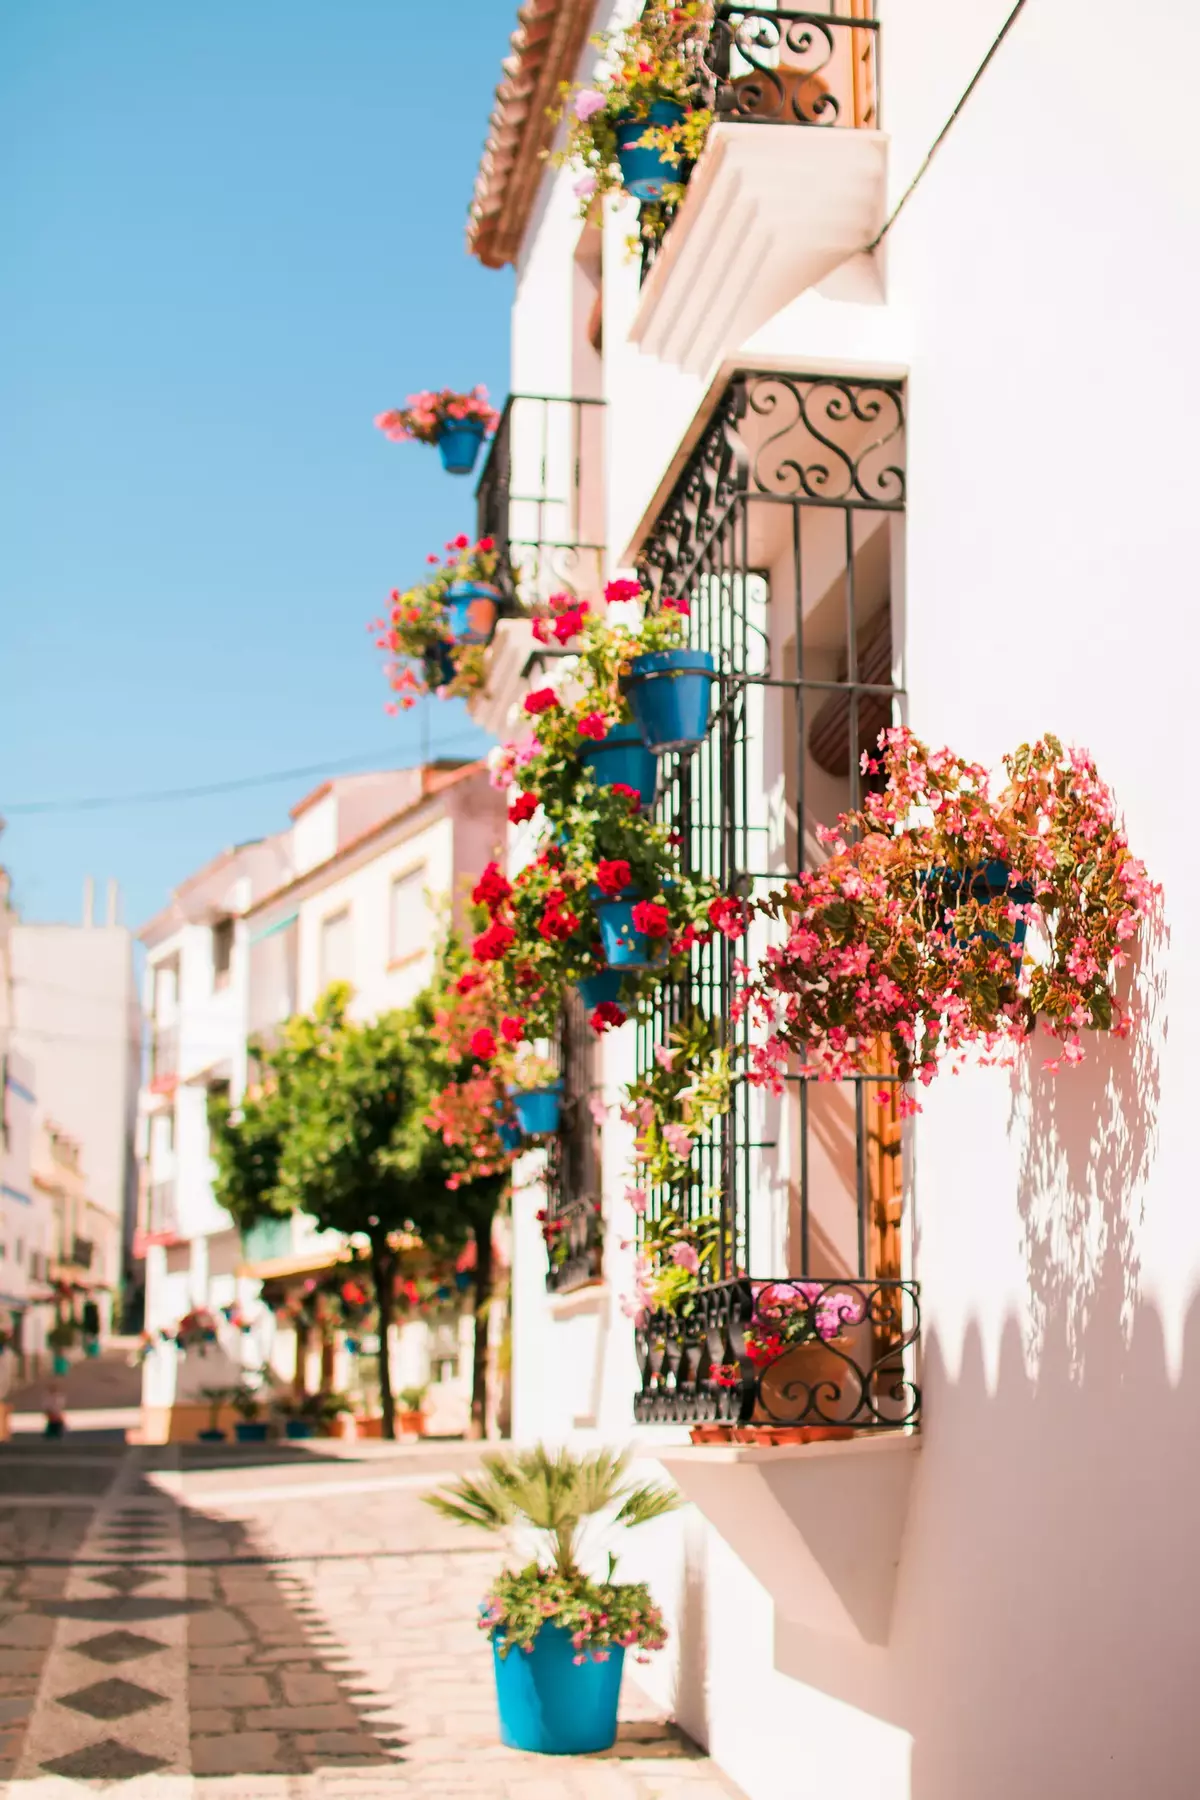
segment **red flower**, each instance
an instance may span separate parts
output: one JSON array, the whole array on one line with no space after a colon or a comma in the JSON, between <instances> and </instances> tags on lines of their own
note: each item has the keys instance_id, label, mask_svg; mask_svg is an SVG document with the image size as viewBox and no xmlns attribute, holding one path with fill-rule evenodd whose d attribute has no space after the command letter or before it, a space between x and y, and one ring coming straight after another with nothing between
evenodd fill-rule
<instances>
[{"instance_id":1,"label":"red flower","mask_svg":"<svg viewBox=\"0 0 1200 1800\"><path fill-rule=\"evenodd\" d=\"M496 862L492 861L485 867L472 894L473 903L486 905L493 914L511 895L513 891L511 883L505 878Z\"/></svg>"},{"instance_id":2,"label":"red flower","mask_svg":"<svg viewBox=\"0 0 1200 1800\"><path fill-rule=\"evenodd\" d=\"M437 565L440 561L440 558L435 554L431 553L426 557L427 564Z\"/></svg>"},{"instance_id":3,"label":"red flower","mask_svg":"<svg viewBox=\"0 0 1200 1800\"><path fill-rule=\"evenodd\" d=\"M590 1016L589 1023L596 1035L601 1035L608 1029L618 1027L625 1023L628 1015L619 1005L611 1001L605 1001L598 1004Z\"/></svg>"},{"instance_id":4,"label":"red flower","mask_svg":"<svg viewBox=\"0 0 1200 1800\"><path fill-rule=\"evenodd\" d=\"M470 540L466 534L460 533L449 547L458 550L464 550L468 548Z\"/></svg>"},{"instance_id":5,"label":"red flower","mask_svg":"<svg viewBox=\"0 0 1200 1800\"><path fill-rule=\"evenodd\" d=\"M486 978L480 971L468 970L458 978L454 985L457 993L463 996L468 995L477 988L482 985Z\"/></svg>"},{"instance_id":6,"label":"red flower","mask_svg":"<svg viewBox=\"0 0 1200 1800\"><path fill-rule=\"evenodd\" d=\"M602 860L597 863L596 874L596 883L607 897L617 897L631 882L631 868L629 862L624 860Z\"/></svg>"},{"instance_id":7,"label":"red flower","mask_svg":"<svg viewBox=\"0 0 1200 1800\"><path fill-rule=\"evenodd\" d=\"M535 813L539 804L538 796L528 792L522 792L508 809L508 817L511 822L519 824L528 821Z\"/></svg>"},{"instance_id":8,"label":"red flower","mask_svg":"<svg viewBox=\"0 0 1200 1800\"><path fill-rule=\"evenodd\" d=\"M635 815L641 811L642 799L638 790L627 784L618 782L611 784L611 791L624 797L628 802L630 813Z\"/></svg>"},{"instance_id":9,"label":"red flower","mask_svg":"<svg viewBox=\"0 0 1200 1800\"><path fill-rule=\"evenodd\" d=\"M718 897L712 901L708 909L708 916L710 923L732 941L742 936L747 928L748 920L747 910L742 900L732 897Z\"/></svg>"},{"instance_id":10,"label":"red flower","mask_svg":"<svg viewBox=\"0 0 1200 1800\"><path fill-rule=\"evenodd\" d=\"M607 603L638 599L642 593L641 583L636 580L618 578L608 582L604 591L604 598Z\"/></svg>"},{"instance_id":11,"label":"red flower","mask_svg":"<svg viewBox=\"0 0 1200 1800\"><path fill-rule=\"evenodd\" d=\"M659 902L641 901L632 907L632 924L636 931L652 938L666 937L670 928L668 908Z\"/></svg>"},{"instance_id":12,"label":"red flower","mask_svg":"<svg viewBox=\"0 0 1200 1800\"><path fill-rule=\"evenodd\" d=\"M609 727L604 715L597 712L593 712L586 715L578 721L577 728L580 735L600 742L606 737Z\"/></svg>"},{"instance_id":13,"label":"red flower","mask_svg":"<svg viewBox=\"0 0 1200 1800\"><path fill-rule=\"evenodd\" d=\"M690 616L690 605L686 598L664 598L661 603L663 611L675 612L685 617Z\"/></svg>"},{"instance_id":14,"label":"red flower","mask_svg":"<svg viewBox=\"0 0 1200 1800\"><path fill-rule=\"evenodd\" d=\"M483 1061L490 1061L496 1053L497 1045L495 1036L491 1030L485 1027L481 1027L474 1032L469 1041L469 1047L472 1055Z\"/></svg>"},{"instance_id":15,"label":"red flower","mask_svg":"<svg viewBox=\"0 0 1200 1800\"><path fill-rule=\"evenodd\" d=\"M524 1035L525 1021L521 1016L506 1016L501 1019L500 1026L501 1035L505 1042L511 1045L521 1042Z\"/></svg>"},{"instance_id":16,"label":"red flower","mask_svg":"<svg viewBox=\"0 0 1200 1800\"><path fill-rule=\"evenodd\" d=\"M587 603L583 603L559 614L554 623L553 632L556 639L560 644L565 644L581 631Z\"/></svg>"},{"instance_id":17,"label":"red flower","mask_svg":"<svg viewBox=\"0 0 1200 1800\"><path fill-rule=\"evenodd\" d=\"M539 934L547 941L563 941L569 938L577 928L579 922L577 916L568 910L564 911L554 906L548 905L538 926Z\"/></svg>"},{"instance_id":18,"label":"red flower","mask_svg":"<svg viewBox=\"0 0 1200 1800\"><path fill-rule=\"evenodd\" d=\"M532 634L537 642L544 644L548 643L550 632L549 623L545 618L537 617L532 622Z\"/></svg>"},{"instance_id":19,"label":"red flower","mask_svg":"<svg viewBox=\"0 0 1200 1800\"><path fill-rule=\"evenodd\" d=\"M491 551L495 548L494 539L490 536L486 536L479 539L477 546L478 550L486 553Z\"/></svg>"},{"instance_id":20,"label":"red flower","mask_svg":"<svg viewBox=\"0 0 1200 1800\"><path fill-rule=\"evenodd\" d=\"M494 918L492 924L474 939L472 946L472 953L475 959L482 962L500 960L507 952L516 939L516 930Z\"/></svg>"},{"instance_id":21,"label":"red flower","mask_svg":"<svg viewBox=\"0 0 1200 1800\"><path fill-rule=\"evenodd\" d=\"M550 687L534 691L525 697L524 710L531 715L539 715L555 708L559 704L557 695Z\"/></svg>"}]
</instances>

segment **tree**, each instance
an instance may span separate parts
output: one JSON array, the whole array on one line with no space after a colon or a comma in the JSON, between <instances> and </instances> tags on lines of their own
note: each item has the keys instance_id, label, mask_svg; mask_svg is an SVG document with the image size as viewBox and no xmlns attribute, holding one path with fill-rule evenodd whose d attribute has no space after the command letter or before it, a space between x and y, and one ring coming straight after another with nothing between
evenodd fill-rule
<instances>
[{"instance_id":1,"label":"tree","mask_svg":"<svg viewBox=\"0 0 1200 1800\"><path fill-rule=\"evenodd\" d=\"M490 1282L492 1224L504 1179L464 1180L463 1157L427 1126L429 1104L445 1060L428 1030L429 1009L387 1013L362 1024L347 1018L349 988L335 984L311 1013L287 1021L277 1047L255 1047L263 1072L262 1085L248 1093L236 1117L229 1109L213 1109L213 1140L217 1197L243 1228L257 1219L299 1211L312 1216L319 1228L366 1240L379 1317L379 1372L383 1435L394 1438L394 1406L387 1349L398 1265L397 1238L415 1235L434 1256L451 1260L475 1234L478 1281Z\"/></svg>"}]
</instances>

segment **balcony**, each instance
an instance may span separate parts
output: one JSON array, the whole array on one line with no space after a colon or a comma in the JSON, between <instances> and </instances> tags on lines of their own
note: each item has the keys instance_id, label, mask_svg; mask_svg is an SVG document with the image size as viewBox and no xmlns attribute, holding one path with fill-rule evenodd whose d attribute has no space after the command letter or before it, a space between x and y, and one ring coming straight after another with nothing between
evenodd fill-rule
<instances>
[{"instance_id":1,"label":"balcony","mask_svg":"<svg viewBox=\"0 0 1200 1800\"><path fill-rule=\"evenodd\" d=\"M604 571L604 492L603 488L604 402L598 399L514 394L507 401L476 490L477 534L493 536L501 552L501 580L511 604L524 605L558 590L593 593Z\"/></svg>"},{"instance_id":2,"label":"balcony","mask_svg":"<svg viewBox=\"0 0 1200 1800\"><path fill-rule=\"evenodd\" d=\"M150 1071L150 1092L156 1094L171 1094L178 1084L179 1035L177 1025L154 1026L151 1042Z\"/></svg>"},{"instance_id":3,"label":"balcony","mask_svg":"<svg viewBox=\"0 0 1200 1800\"><path fill-rule=\"evenodd\" d=\"M157 1244L164 1245L176 1242L180 1235L175 1182L173 1178L149 1183L144 1190L143 1214L144 1224L138 1235L134 1248L135 1255L143 1254L146 1247Z\"/></svg>"},{"instance_id":4,"label":"balcony","mask_svg":"<svg viewBox=\"0 0 1200 1800\"><path fill-rule=\"evenodd\" d=\"M692 374L703 375L732 353L779 311L873 241L885 218L887 140L879 129L879 27L866 0L848 0L850 13L720 4L702 57L704 94L716 120L680 205L659 239L647 239L641 294L630 336L643 350Z\"/></svg>"}]
</instances>

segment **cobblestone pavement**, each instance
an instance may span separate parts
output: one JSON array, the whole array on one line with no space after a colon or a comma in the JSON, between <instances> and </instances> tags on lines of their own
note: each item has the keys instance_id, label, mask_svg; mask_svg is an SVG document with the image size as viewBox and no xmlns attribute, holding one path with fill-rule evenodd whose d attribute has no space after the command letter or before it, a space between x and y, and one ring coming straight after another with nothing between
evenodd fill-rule
<instances>
[{"instance_id":1,"label":"cobblestone pavement","mask_svg":"<svg viewBox=\"0 0 1200 1800\"><path fill-rule=\"evenodd\" d=\"M659 1718L626 1675L619 1743L601 1758L525 1757L499 1745L488 1644L474 1626L476 1604L501 1556L421 1505L420 1493L473 1458L466 1446L366 1447L330 1455L297 1445L221 1451L137 1450L68 1438L65 1443L0 1446L0 1794L8 1800L58 1800L98 1791L133 1800L349 1800L408 1795L417 1800L729 1800L732 1791L698 1749Z\"/></svg>"}]
</instances>

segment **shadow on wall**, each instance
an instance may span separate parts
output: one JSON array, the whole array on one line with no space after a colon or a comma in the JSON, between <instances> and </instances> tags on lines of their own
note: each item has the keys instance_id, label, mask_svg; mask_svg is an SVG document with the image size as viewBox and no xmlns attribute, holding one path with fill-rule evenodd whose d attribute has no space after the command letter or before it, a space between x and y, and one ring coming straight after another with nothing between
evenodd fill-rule
<instances>
[{"instance_id":1,"label":"shadow on wall","mask_svg":"<svg viewBox=\"0 0 1200 1800\"><path fill-rule=\"evenodd\" d=\"M803 1735L811 1768L851 1765L878 1725L896 1729L892 1749L910 1762L910 1783L893 1778L878 1789L892 1800L1006 1800L1014 1796L1087 1796L1089 1800L1191 1800L1200 1789L1200 1741L1194 1729L1194 1671L1200 1664L1200 1556L1196 1554L1195 1487L1200 1458L1200 1298L1168 1321L1140 1290L1139 1230L1157 1155L1161 1049L1166 1039L1165 933L1159 927L1139 963L1136 1029L1127 1042L1098 1042L1083 1067L1053 1076L1040 1067L1044 1051L1014 1077L1013 1126L1023 1143L1017 1201L1029 1290L1024 1319L1009 1316L998 1346L971 1323L963 1340L941 1342L934 1324L923 1346L924 1429L887 1648L816 1632L798 1620L776 1619L775 1669L869 1716L855 1729L840 1708L809 1707L798 1690L791 1725ZM975 1285L986 1285L986 1272L965 1272Z\"/></svg>"}]
</instances>

